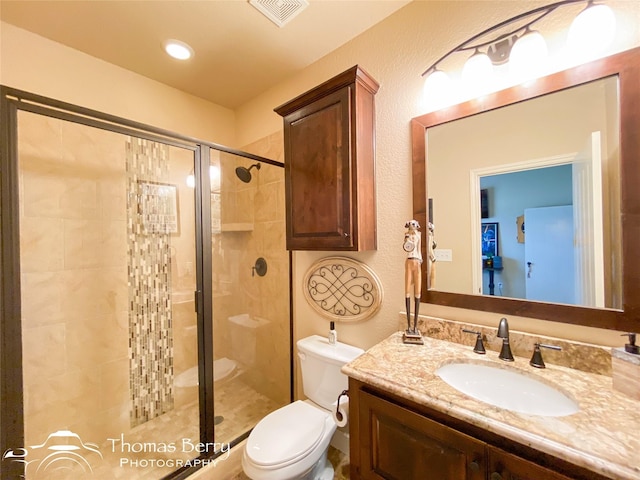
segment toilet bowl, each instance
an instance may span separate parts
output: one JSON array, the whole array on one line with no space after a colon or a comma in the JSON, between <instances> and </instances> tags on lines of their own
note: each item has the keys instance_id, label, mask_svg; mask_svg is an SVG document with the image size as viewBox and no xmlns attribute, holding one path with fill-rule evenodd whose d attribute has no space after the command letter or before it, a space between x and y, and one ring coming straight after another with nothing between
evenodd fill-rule
<instances>
[{"instance_id":1,"label":"toilet bowl","mask_svg":"<svg viewBox=\"0 0 640 480\"><path fill-rule=\"evenodd\" d=\"M341 343L329 344L326 338L318 336L312 336L301 340L297 343L302 375L304 392L309 399L304 401L299 400L283 407L269 414L258 423L247 439L242 461L243 470L247 476L253 480L332 480L334 475L333 466L327 461L327 453L329 445L337 427L332 411L340 393L348 387L347 377L339 371L342 366L359 356L364 350Z\"/></svg>"},{"instance_id":2,"label":"toilet bowl","mask_svg":"<svg viewBox=\"0 0 640 480\"><path fill-rule=\"evenodd\" d=\"M273 412L259 422L252 432L244 452L243 463L243 470L253 480L291 480L295 479L332 480L334 472L327 460L327 453L330 441L336 429L336 424L330 412L323 410L309 402L299 400Z\"/></svg>"}]
</instances>

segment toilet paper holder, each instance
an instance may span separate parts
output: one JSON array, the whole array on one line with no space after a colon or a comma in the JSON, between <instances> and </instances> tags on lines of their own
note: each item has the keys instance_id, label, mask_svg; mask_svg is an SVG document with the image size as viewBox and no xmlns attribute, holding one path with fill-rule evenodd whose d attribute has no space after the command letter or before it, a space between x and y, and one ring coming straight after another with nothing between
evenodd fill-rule
<instances>
[{"instance_id":1,"label":"toilet paper holder","mask_svg":"<svg viewBox=\"0 0 640 480\"><path fill-rule=\"evenodd\" d=\"M340 413L340 401L343 396L347 396L348 398L348 390L343 390L338 397L336 407L336 417L339 421L343 421L343 416L341 411Z\"/></svg>"}]
</instances>

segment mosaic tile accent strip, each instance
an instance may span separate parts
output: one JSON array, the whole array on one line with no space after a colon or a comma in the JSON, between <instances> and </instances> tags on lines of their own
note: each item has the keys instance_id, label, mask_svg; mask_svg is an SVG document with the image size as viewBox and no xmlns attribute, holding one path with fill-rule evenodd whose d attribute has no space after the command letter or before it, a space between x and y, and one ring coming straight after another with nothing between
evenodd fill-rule
<instances>
[{"instance_id":1,"label":"mosaic tile accent strip","mask_svg":"<svg viewBox=\"0 0 640 480\"><path fill-rule=\"evenodd\" d=\"M170 232L175 230L171 222L164 227L155 212L144 211L143 206L160 205L165 199L150 199L151 194L158 190L149 186L159 185L168 178L169 146L137 138L128 137L126 146L128 274L130 389L131 404L130 419L132 428L174 409L173 378L173 335L172 328Z\"/></svg>"},{"instance_id":2,"label":"mosaic tile accent strip","mask_svg":"<svg viewBox=\"0 0 640 480\"><path fill-rule=\"evenodd\" d=\"M382 301L382 286L376 275L367 265L346 257L327 257L314 263L305 275L303 292L307 301L320 315L331 320L344 321L360 321L370 318L379 308Z\"/></svg>"}]
</instances>

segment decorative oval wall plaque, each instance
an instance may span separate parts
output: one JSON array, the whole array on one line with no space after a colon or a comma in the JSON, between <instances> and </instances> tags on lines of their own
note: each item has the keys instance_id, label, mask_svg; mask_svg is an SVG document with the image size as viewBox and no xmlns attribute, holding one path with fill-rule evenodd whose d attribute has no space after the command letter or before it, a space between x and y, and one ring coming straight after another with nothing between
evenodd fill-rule
<instances>
[{"instance_id":1,"label":"decorative oval wall plaque","mask_svg":"<svg viewBox=\"0 0 640 480\"><path fill-rule=\"evenodd\" d=\"M316 262L305 275L303 291L308 302L320 315L331 320L342 321L361 321L369 318L379 309L382 301L382 286L376 275L367 265L346 257L327 257Z\"/></svg>"}]
</instances>

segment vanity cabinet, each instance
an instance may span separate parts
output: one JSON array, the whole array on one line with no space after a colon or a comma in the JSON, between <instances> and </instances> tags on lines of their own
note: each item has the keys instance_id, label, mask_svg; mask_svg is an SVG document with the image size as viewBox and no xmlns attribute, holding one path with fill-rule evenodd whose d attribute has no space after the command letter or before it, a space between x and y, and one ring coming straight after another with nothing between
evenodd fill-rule
<instances>
[{"instance_id":1,"label":"vanity cabinet","mask_svg":"<svg viewBox=\"0 0 640 480\"><path fill-rule=\"evenodd\" d=\"M388 392L381 391L350 377L349 382L350 412L350 480L553 480L606 480L602 476L497 435L444 414L400 398Z\"/></svg>"},{"instance_id":2,"label":"vanity cabinet","mask_svg":"<svg viewBox=\"0 0 640 480\"><path fill-rule=\"evenodd\" d=\"M553 471L494 447L487 445L489 480L571 480L569 477Z\"/></svg>"},{"instance_id":3,"label":"vanity cabinet","mask_svg":"<svg viewBox=\"0 0 640 480\"><path fill-rule=\"evenodd\" d=\"M359 391L359 410L358 414L360 427L358 432L360 457L359 475L350 477L371 480L393 479L404 480L416 479L429 480L485 480L485 456L484 443L400 406L363 391Z\"/></svg>"},{"instance_id":4,"label":"vanity cabinet","mask_svg":"<svg viewBox=\"0 0 640 480\"><path fill-rule=\"evenodd\" d=\"M357 65L274 110L284 118L286 215L287 235L286 242L288 250L321 250L350 251L375 250L377 241L376 221L374 133L375 121L374 96L379 87L378 83Z\"/></svg>"}]
</instances>

